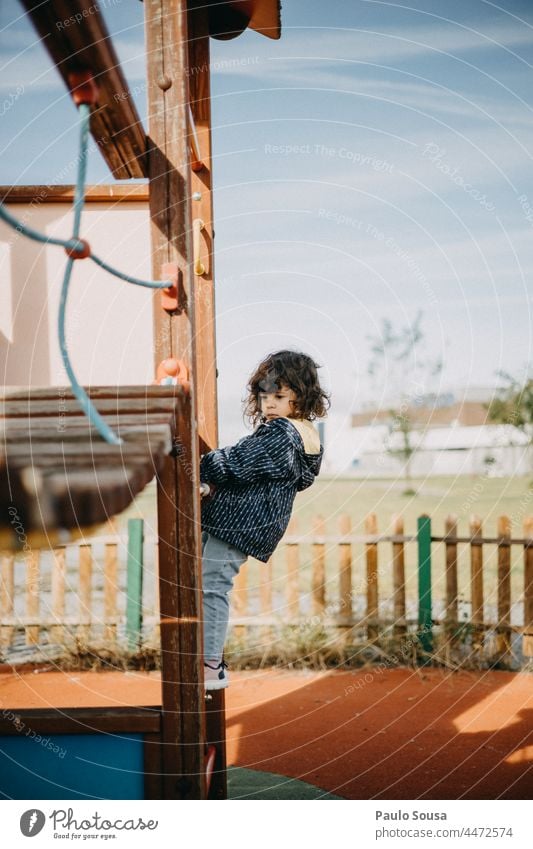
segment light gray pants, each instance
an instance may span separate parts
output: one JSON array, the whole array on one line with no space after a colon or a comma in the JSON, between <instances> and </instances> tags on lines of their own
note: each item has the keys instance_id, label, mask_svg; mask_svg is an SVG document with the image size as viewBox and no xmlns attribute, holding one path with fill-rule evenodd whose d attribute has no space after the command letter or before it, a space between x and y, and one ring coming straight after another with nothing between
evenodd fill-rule
<instances>
[{"instance_id":1,"label":"light gray pants","mask_svg":"<svg viewBox=\"0 0 533 849\"><path fill-rule=\"evenodd\" d=\"M233 581L241 566L247 560L247 555L230 544L211 535L206 531L202 531L202 578L203 600L204 630L204 659L221 662L228 625L229 613L229 601L228 594L232 589Z\"/></svg>"}]
</instances>

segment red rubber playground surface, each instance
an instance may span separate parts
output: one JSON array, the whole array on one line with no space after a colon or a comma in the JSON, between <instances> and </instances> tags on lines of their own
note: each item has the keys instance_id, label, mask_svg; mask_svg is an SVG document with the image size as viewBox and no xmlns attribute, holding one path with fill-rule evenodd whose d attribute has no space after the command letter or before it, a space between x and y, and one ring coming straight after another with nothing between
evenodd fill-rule
<instances>
[{"instance_id":1,"label":"red rubber playground surface","mask_svg":"<svg viewBox=\"0 0 533 849\"><path fill-rule=\"evenodd\" d=\"M533 675L498 672L468 672L452 673L440 670L368 669L349 672L291 672L272 670L233 673L226 700L227 714L228 764L297 779L347 799L529 799L533 792ZM144 705L159 704L159 673L16 671L3 667L0 673L1 708L65 706Z\"/></svg>"},{"instance_id":2,"label":"red rubber playground surface","mask_svg":"<svg viewBox=\"0 0 533 849\"><path fill-rule=\"evenodd\" d=\"M348 799L530 799L533 791L533 679L531 675L500 672L480 673L396 669L383 671L373 669L345 672L288 674L277 670L241 674L228 695L228 763L297 778Z\"/></svg>"}]
</instances>

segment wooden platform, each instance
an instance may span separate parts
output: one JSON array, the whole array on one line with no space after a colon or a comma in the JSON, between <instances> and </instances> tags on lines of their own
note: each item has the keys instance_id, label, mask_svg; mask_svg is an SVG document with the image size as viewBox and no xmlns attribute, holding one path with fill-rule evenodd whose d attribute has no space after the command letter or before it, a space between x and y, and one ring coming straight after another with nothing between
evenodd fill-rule
<instances>
[{"instance_id":1,"label":"wooden platform","mask_svg":"<svg viewBox=\"0 0 533 849\"><path fill-rule=\"evenodd\" d=\"M86 389L97 410L123 441L123 445L113 446L106 443L87 419L68 387L7 389L3 392L0 401L0 541L3 547L20 548L31 538L31 545L37 545L41 537L49 542L54 534L90 528L121 512L160 470L165 457L170 453L176 440L184 390L178 386L91 387Z\"/></svg>"}]
</instances>

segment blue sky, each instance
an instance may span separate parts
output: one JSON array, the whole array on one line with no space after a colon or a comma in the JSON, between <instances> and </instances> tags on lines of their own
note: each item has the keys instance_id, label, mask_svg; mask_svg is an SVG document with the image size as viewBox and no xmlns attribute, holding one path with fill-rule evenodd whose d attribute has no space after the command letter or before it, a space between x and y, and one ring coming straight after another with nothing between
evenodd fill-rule
<instances>
[{"instance_id":1,"label":"blue sky","mask_svg":"<svg viewBox=\"0 0 533 849\"><path fill-rule=\"evenodd\" d=\"M523 377L532 349L530 298L533 261L533 9L529 3L447 2L384 3L365 0L318 2L286 0L282 9L283 33L279 42L248 32L234 41L212 42L212 73L219 387L221 414L239 421L239 402L249 373L264 354L281 347L299 348L315 356L336 410L344 414L377 396L384 398L395 390L392 363L388 382L376 388L368 380L369 336L379 334L383 318L405 327L423 310L426 356L443 358L444 369L433 390L494 384L499 368ZM4 0L0 10L1 60L0 184L29 184L73 181L59 176L76 149L75 112L57 74L15 0ZM109 0L101 5L142 117L146 117L142 5L132 0ZM89 182L112 182L104 161L94 152L89 167Z\"/></svg>"}]
</instances>

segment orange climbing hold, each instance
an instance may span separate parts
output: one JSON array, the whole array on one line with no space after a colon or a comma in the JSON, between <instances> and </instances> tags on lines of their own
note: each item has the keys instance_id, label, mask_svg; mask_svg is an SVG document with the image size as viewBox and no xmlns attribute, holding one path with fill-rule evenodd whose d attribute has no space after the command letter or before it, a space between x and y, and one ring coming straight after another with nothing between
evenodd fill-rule
<instances>
[{"instance_id":1,"label":"orange climbing hold","mask_svg":"<svg viewBox=\"0 0 533 849\"><path fill-rule=\"evenodd\" d=\"M158 366L156 372L156 378L155 383L161 385L180 385L186 389L189 387L188 376L188 371L184 362L172 357L164 359Z\"/></svg>"},{"instance_id":2,"label":"orange climbing hold","mask_svg":"<svg viewBox=\"0 0 533 849\"><path fill-rule=\"evenodd\" d=\"M179 270L177 264L169 262L162 265L161 270L161 279L165 281L169 281L172 285L161 290L161 305L162 309L172 312L180 311L178 303L178 292Z\"/></svg>"}]
</instances>

